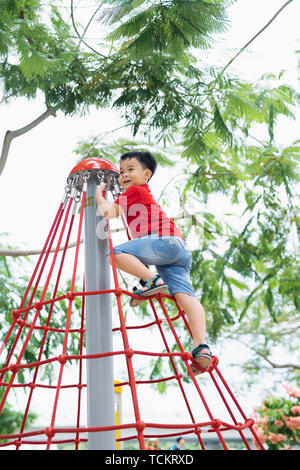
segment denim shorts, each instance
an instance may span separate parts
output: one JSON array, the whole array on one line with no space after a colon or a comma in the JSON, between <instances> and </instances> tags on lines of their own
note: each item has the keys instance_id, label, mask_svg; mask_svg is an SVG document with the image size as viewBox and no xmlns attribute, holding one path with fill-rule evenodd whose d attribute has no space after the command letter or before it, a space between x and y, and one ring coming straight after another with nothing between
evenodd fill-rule
<instances>
[{"instance_id":1,"label":"denim shorts","mask_svg":"<svg viewBox=\"0 0 300 470\"><path fill-rule=\"evenodd\" d=\"M123 253L131 254L139 259L144 265L154 265L164 282L168 287L170 296L177 292L183 292L195 297L190 277L191 259L191 254L187 246L186 241L181 238L173 236L159 236L156 234L138 238L118 245L113 248L116 255ZM106 255L111 254L108 251Z\"/></svg>"}]
</instances>

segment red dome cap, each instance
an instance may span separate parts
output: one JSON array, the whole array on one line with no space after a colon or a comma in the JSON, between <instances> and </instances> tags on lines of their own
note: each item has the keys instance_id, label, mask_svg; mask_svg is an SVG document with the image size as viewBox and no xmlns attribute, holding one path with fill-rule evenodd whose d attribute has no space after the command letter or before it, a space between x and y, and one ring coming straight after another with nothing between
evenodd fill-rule
<instances>
[{"instance_id":1,"label":"red dome cap","mask_svg":"<svg viewBox=\"0 0 300 470\"><path fill-rule=\"evenodd\" d=\"M119 170L118 167L109 161L103 158L89 158L81 160L72 170L71 169L70 175L77 172L85 170L99 169L108 170L119 174Z\"/></svg>"}]
</instances>

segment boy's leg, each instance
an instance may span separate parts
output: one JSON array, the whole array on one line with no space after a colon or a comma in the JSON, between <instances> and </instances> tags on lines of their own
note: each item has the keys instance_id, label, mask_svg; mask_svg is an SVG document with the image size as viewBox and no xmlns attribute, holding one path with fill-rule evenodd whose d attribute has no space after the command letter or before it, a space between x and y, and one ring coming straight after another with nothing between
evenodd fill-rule
<instances>
[{"instance_id":1,"label":"boy's leg","mask_svg":"<svg viewBox=\"0 0 300 470\"><path fill-rule=\"evenodd\" d=\"M177 302L183 309L187 315L193 339L193 347L192 356L200 368L205 370L211 365L211 352L208 345L205 344L206 328L205 312L200 302L194 297L185 293L179 292L173 294ZM195 376L201 372L192 363L190 366Z\"/></svg>"},{"instance_id":2,"label":"boy's leg","mask_svg":"<svg viewBox=\"0 0 300 470\"><path fill-rule=\"evenodd\" d=\"M117 268L141 279L144 281L146 281L154 277L154 275L145 264L142 263L136 256L126 253L121 253L119 254L115 254L115 260ZM106 256L111 265L112 264L111 255ZM157 281L158 286L163 284L163 280L161 279Z\"/></svg>"},{"instance_id":3,"label":"boy's leg","mask_svg":"<svg viewBox=\"0 0 300 470\"><path fill-rule=\"evenodd\" d=\"M206 330L205 312L200 302L193 296L183 292L177 292L173 294L180 307L186 312L193 337L193 348L194 348L205 342ZM124 271L145 281L151 279L154 275L136 256L126 253L115 254L116 267ZM164 283L162 279L160 279L157 284L160 285ZM108 255L108 260L111 264L111 255ZM203 353L210 352L204 349Z\"/></svg>"},{"instance_id":4,"label":"boy's leg","mask_svg":"<svg viewBox=\"0 0 300 470\"><path fill-rule=\"evenodd\" d=\"M195 348L201 344L205 343L206 329L206 325L205 312L200 302L194 297L190 295L183 292L178 292L173 295L180 306L185 312L187 315L193 338L193 348ZM203 352L210 352L207 350L203 349Z\"/></svg>"},{"instance_id":5,"label":"boy's leg","mask_svg":"<svg viewBox=\"0 0 300 470\"><path fill-rule=\"evenodd\" d=\"M195 296L188 270L181 266L157 266L157 271L168 286L170 294L174 296L180 307L184 310L187 315L188 322L190 327L193 340L192 355L193 358L201 369L205 370L211 365L211 352L208 345L205 344L206 326L205 312L201 304ZM202 372L192 363L190 366L195 376Z\"/></svg>"}]
</instances>

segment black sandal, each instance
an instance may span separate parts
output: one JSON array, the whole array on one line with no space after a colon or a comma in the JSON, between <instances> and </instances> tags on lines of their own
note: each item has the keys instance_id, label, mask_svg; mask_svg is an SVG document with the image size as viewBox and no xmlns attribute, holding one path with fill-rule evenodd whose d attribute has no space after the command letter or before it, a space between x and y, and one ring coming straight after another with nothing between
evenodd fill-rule
<instances>
[{"instance_id":1,"label":"black sandal","mask_svg":"<svg viewBox=\"0 0 300 470\"><path fill-rule=\"evenodd\" d=\"M197 367L192 363L190 366L194 375L197 375L208 369L211 363L212 354L208 345L206 344L200 344L198 347L194 348L192 352L192 356L195 362L197 363L198 367ZM204 349L208 349L209 353L204 353L200 352ZM199 367L200 369L197 368Z\"/></svg>"},{"instance_id":2,"label":"black sandal","mask_svg":"<svg viewBox=\"0 0 300 470\"><path fill-rule=\"evenodd\" d=\"M134 288L133 293L141 297L147 297L155 294L161 291L169 289L168 288L167 284L157 285L157 282L162 278L158 275L155 275L154 277L146 281L141 280L139 281L142 286L147 288L146 290ZM146 300L145 298L141 299L139 299L131 298L130 303L131 306L136 306L140 304L142 302Z\"/></svg>"}]
</instances>

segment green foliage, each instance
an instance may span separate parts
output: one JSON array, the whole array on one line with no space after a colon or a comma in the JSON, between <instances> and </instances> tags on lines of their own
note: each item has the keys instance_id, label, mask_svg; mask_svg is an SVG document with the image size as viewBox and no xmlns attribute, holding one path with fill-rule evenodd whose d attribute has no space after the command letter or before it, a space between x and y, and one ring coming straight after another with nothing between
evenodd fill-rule
<instances>
[{"instance_id":1,"label":"green foliage","mask_svg":"<svg viewBox=\"0 0 300 470\"><path fill-rule=\"evenodd\" d=\"M77 147L74 151L75 154L80 157L79 160L86 158L99 157L105 158L111 161L117 165L119 164L119 158L123 153L135 150L148 151L152 152L156 159L159 166L174 166L174 162L170 158L172 151L159 146L150 145L143 141L124 139L126 138L120 138L115 141L105 141L101 135L84 141L78 142Z\"/></svg>"},{"instance_id":2,"label":"green foliage","mask_svg":"<svg viewBox=\"0 0 300 470\"><path fill-rule=\"evenodd\" d=\"M2 436L6 434L12 434L18 431L22 425L23 419L23 413L15 410L13 408L8 402L6 402L2 411L0 415L0 435ZM29 411L27 418L26 425L25 427L27 427L34 422L37 416L34 412ZM5 391L5 387L1 387L0 392L0 400L1 400ZM1 439L1 443L9 441L7 440Z\"/></svg>"},{"instance_id":3,"label":"green foliage","mask_svg":"<svg viewBox=\"0 0 300 470\"><path fill-rule=\"evenodd\" d=\"M91 105L104 105L106 100L110 93L105 83L101 86L89 87L87 84L95 70L95 62L96 58L80 51L72 36L72 32L69 25L65 22L61 14L54 4L50 3L46 13L39 2L28 0L20 2L7 2L3 0L0 4L0 29L3 33L3 45L0 41L0 53L1 57L0 74L4 90L3 100L7 101L12 96L24 96L29 99L36 97L39 90L43 93L46 104L62 111L66 114L72 114L79 111L83 112Z\"/></svg>"},{"instance_id":4,"label":"green foliage","mask_svg":"<svg viewBox=\"0 0 300 470\"><path fill-rule=\"evenodd\" d=\"M299 255L293 241L299 237L299 211L295 199L299 177L299 150L297 141L283 148L276 144L276 118L281 114L293 120L298 93L287 85L267 86L264 78L257 85L222 79L222 84L214 82L214 109L213 118L204 128L193 126L185 128L183 135L184 150L182 156L190 162L190 172L184 192L187 206L195 207L194 199L198 201L199 212L195 222L198 227L199 249L193 252L192 278L195 286L208 313L208 322L210 335L215 339L221 330L261 309L266 309L276 323L283 313L292 309L299 311L299 294L292 278L298 279ZM214 199L223 201L239 219L227 214L225 207L222 216L214 214ZM252 133L259 126L265 127L267 133L272 135L271 141L259 141ZM251 140L255 140L257 145L250 144ZM215 94L220 86L220 95ZM289 290L282 287L287 283Z\"/></svg>"},{"instance_id":5,"label":"green foliage","mask_svg":"<svg viewBox=\"0 0 300 470\"><path fill-rule=\"evenodd\" d=\"M225 7L230 3L222 1L217 2L177 0L165 2L157 1L153 2L141 1L122 1L108 0L104 2L111 6L102 12L102 18L106 24L116 25L115 29L109 34L108 39L122 41L120 48L134 55L150 55L154 52L164 52L180 58L189 47L208 48L212 42L211 34L224 32L226 25L226 12Z\"/></svg>"},{"instance_id":6,"label":"green foliage","mask_svg":"<svg viewBox=\"0 0 300 470\"><path fill-rule=\"evenodd\" d=\"M207 67L199 66L195 55L196 51L213 45L213 34L224 32L228 27L226 9L231 2L227 1L176 0L161 2L111 0L105 1L99 11L99 19L109 32L103 42L105 50L111 51L106 56L82 49L82 41L76 42L72 36L73 31L63 18L57 6L51 2L45 8L38 2L30 0L21 1L1 2L0 29L4 34L0 52L2 59L0 70L4 93L3 99L18 95L34 98L40 90L44 95L46 104L67 114L87 111L90 106L110 106L118 110L135 135L140 131L155 138L170 142L180 127L184 129L183 136L184 156L196 161L211 148L212 138L216 145L223 143L230 146L237 141L237 127L248 135L250 122L266 123L271 140L274 141L274 125L279 114L290 116L295 97L291 88L285 85L272 89L260 88L231 78L221 77L213 63Z\"/></svg>"},{"instance_id":7,"label":"green foliage","mask_svg":"<svg viewBox=\"0 0 300 470\"><path fill-rule=\"evenodd\" d=\"M245 361L244 367L248 383L256 379L260 371L264 374L269 360L269 371L280 362L272 354L279 347L293 355L300 343L296 333L299 326L299 251L298 247L299 231L299 209L295 199L296 189L299 181L297 141L284 149L273 147L251 147L249 153L243 152L243 158L235 160L235 149L226 151L227 159L219 152L217 161L203 154L195 173L188 179L186 205L195 208L191 194L191 188L202 203L195 218L199 239L199 248L193 252L192 277L194 286L207 313L208 332L211 340L219 339L223 335L242 342L250 347L249 361ZM284 374L290 379L299 377L299 370L297 364L281 368L281 378ZM226 204L221 215L218 207L219 201ZM230 168L216 168L220 161ZM218 216L214 212L214 205L217 209Z\"/></svg>"},{"instance_id":8,"label":"green foliage","mask_svg":"<svg viewBox=\"0 0 300 470\"><path fill-rule=\"evenodd\" d=\"M23 419L23 413L14 411L11 406L7 403L4 408L0 416L0 435L11 434L15 433L20 429ZM33 412L29 412L27 419L27 426L33 423L37 417ZM7 440L1 439L1 443L9 441Z\"/></svg>"}]
</instances>

